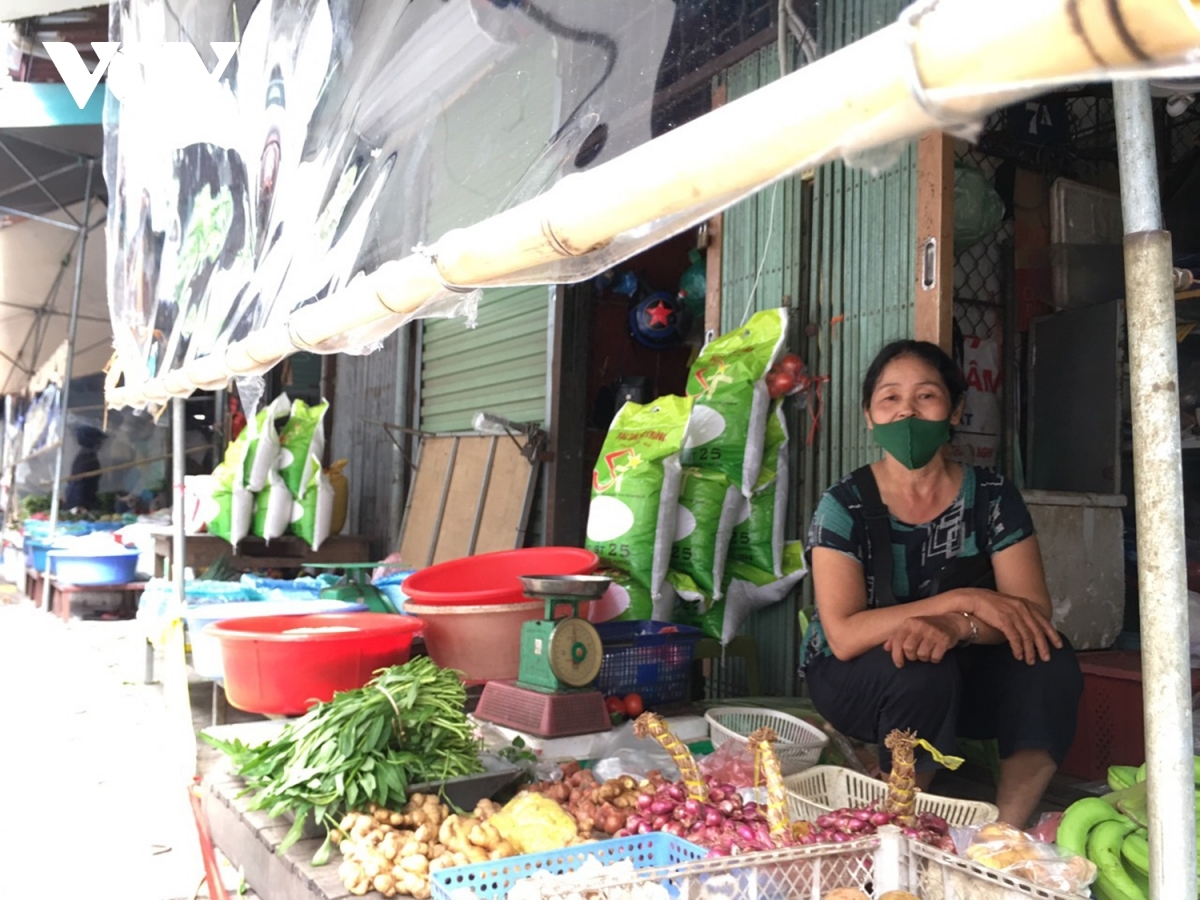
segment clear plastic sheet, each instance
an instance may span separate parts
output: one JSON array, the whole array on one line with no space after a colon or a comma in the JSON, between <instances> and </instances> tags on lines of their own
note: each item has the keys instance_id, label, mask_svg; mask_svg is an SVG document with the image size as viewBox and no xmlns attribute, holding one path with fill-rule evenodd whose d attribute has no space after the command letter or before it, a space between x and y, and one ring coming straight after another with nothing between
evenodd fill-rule
<instances>
[{"instance_id":1,"label":"clear plastic sheet","mask_svg":"<svg viewBox=\"0 0 1200 900\"><path fill-rule=\"evenodd\" d=\"M392 3L363 0L267 0L218 5L199 0L126 2L111 6L110 39L124 42L108 71L105 171L113 199L109 212L109 293L115 340L128 385L141 383L222 349L255 330L286 324L290 313L345 288L354 277L543 192L566 174L592 168L709 109L709 63L770 23L777 0L611 0L408 0ZM240 42L216 86L205 90L139 47L160 41L189 41L209 70L221 63L209 42ZM396 315L310 348L322 352L368 352L408 317ZM475 298L447 291L447 296L425 304L415 316L469 314Z\"/></svg>"},{"instance_id":2,"label":"clear plastic sheet","mask_svg":"<svg viewBox=\"0 0 1200 900\"><path fill-rule=\"evenodd\" d=\"M191 366L175 392L231 372L262 371L291 349L361 353L409 318L427 316L459 288L566 282L587 278L708 217L775 179L836 157L878 172L892 163L903 140L934 126L966 135L981 112L980 96L997 106L1081 77L1083 34L1057 11L1028 0L1016 5L1049 36L1062 39L1065 76L1055 78L1053 66L1010 65L1013 35L997 32L990 56L971 4L915 3L898 26L868 35L850 55L826 55L802 80L768 86L709 119L713 130L676 128L710 110L712 77L752 39L772 38L781 9L797 39L784 54L794 67L837 45L843 7L809 0L446 0L267 0L220 5L198 0L126 0L112 6L111 39L127 42L110 67L105 168L109 188L109 275L114 337L129 387L214 355L253 333L256 353L235 365ZM214 88L198 73L189 81L136 48L161 41L189 41L209 68L221 56L210 42L241 42ZM343 293L355 300L353 315L333 338L321 307L292 327L294 312ZM804 128L792 123L787 142L771 129L753 129L803 89ZM398 270L398 283L353 281L415 252L438 264ZM1195 75L1194 54L1154 74ZM396 289L408 302L375 307L372 292ZM991 62L972 80L968 44ZM922 80L930 67L953 86L928 88ZM1108 36L1094 9L1084 26ZM648 157L624 155L656 137ZM938 9L926 44L921 19ZM671 165L677 180L659 190ZM1114 74L1147 77L1142 67Z\"/></svg>"}]
</instances>

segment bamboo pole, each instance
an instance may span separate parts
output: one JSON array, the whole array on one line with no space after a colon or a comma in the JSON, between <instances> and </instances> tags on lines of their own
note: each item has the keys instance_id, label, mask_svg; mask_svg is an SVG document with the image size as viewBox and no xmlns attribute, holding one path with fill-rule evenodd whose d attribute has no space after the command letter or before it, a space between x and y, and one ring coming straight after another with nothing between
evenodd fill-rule
<instances>
[{"instance_id":1,"label":"bamboo pole","mask_svg":"<svg viewBox=\"0 0 1200 900\"><path fill-rule=\"evenodd\" d=\"M821 162L910 139L926 131L948 129L1057 84L1105 78L1122 69L1181 63L1200 46L1199 0L1077 0L1071 3L1019 0L987 5L974 0L940 0L911 7L899 21L779 80L642 145L590 171L566 176L542 195L474 225L447 233L428 250L386 264L326 299L294 312L288 323L268 327L150 383L112 391L109 405L139 405L225 384L233 376L264 372L286 356L301 350L336 351L348 332L368 327L380 338L421 312L423 306L462 288L584 280L658 241L686 229L774 181Z\"/></svg>"}]
</instances>

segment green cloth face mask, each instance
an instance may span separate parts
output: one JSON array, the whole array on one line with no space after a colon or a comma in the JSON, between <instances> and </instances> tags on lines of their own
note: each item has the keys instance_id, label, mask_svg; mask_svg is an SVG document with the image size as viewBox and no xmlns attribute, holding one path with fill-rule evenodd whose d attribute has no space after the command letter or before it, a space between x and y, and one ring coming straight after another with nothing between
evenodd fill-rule
<instances>
[{"instance_id":1,"label":"green cloth face mask","mask_svg":"<svg viewBox=\"0 0 1200 900\"><path fill-rule=\"evenodd\" d=\"M909 417L888 423L875 423L872 433L874 442L910 470L922 468L932 460L942 446L951 440L951 428L949 419L933 421L914 417Z\"/></svg>"}]
</instances>

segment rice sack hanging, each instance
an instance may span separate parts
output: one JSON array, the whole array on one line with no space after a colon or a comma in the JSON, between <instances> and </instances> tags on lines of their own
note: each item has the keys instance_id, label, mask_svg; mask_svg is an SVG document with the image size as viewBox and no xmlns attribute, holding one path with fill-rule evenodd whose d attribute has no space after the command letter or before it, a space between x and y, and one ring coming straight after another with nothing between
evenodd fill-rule
<instances>
[{"instance_id":1,"label":"rice sack hanging","mask_svg":"<svg viewBox=\"0 0 1200 900\"><path fill-rule=\"evenodd\" d=\"M783 577L784 535L788 502L789 472L787 456L788 434L781 401L775 401L772 406L767 422L765 448L761 470L752 496L742 501L732 533L729 555L758 569L772 573L778 578Z\"/></svg>"},{"instance_id":2,"label":"rice sack hanging","mask_svg":"<svg viewBox=\"0 0 1200 900\"><path fill-rule=\"evenodd\" d=\"M610 427L593 472L592 498L589 509L586 546L600 557L602 568L625 574L630 582L629 604L617 617L623 619L650 619L654 612L651 604L661 598L676 530L676 509L681 471L680 456L686 426L692 409L692 399L668 395L645 405L628 402L619 410Z\"/></svg>"},{"instance_id":3,"label":"rice sack hanging","mask_svg":"<svg viewBox=\"0 0 1200 900\"><path fill-rule=\"evenodd\" d=\"M746 501L721 472L684 466L682 473L676 517L676 533L671 555L671 569L689 576L702 591L718 600L724 593L724 570L735 519Z\"/></svg>"},{"instance_id":4,"label":"rice sack hanging","mask_svg":"<svg viewBox=\"0 0 1200 900\"><path fill-rule=\"evenodd\" d=\"M747 498L752 494L762 464L766 422L770 401L765 375L783 351L787 321L785 308L757 312L744 326L714 340L704 347L689 373L687 393L696 400L684 450L684 464L721 471Z\"/></svg>"}]
</instances>

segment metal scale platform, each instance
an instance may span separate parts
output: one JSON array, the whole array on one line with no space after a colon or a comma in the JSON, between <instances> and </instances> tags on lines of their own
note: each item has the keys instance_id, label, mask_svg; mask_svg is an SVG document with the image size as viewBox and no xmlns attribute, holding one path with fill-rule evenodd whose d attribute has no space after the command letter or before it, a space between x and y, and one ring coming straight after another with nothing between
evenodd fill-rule
<instances>
[{"instance_id":1,"label":"metal scale platform","mask_svg":"<svg viewBox=\"0 0 1200 900\"><path fill-rule=\"evenodd\" d=\"M604 731L611 729L602 694L591 686L599 672L604 650L597 630L578 614L579 603L598 599L608 590L610 579L599 576L562 576L536 575L520 577L527 597L545 602L545 618L523 624L518 681L490 681L484 688L475 717L537 737L560 737ZM556 609L570 605L572 614L556 619Z\"/></svg>"}]
</instances>

